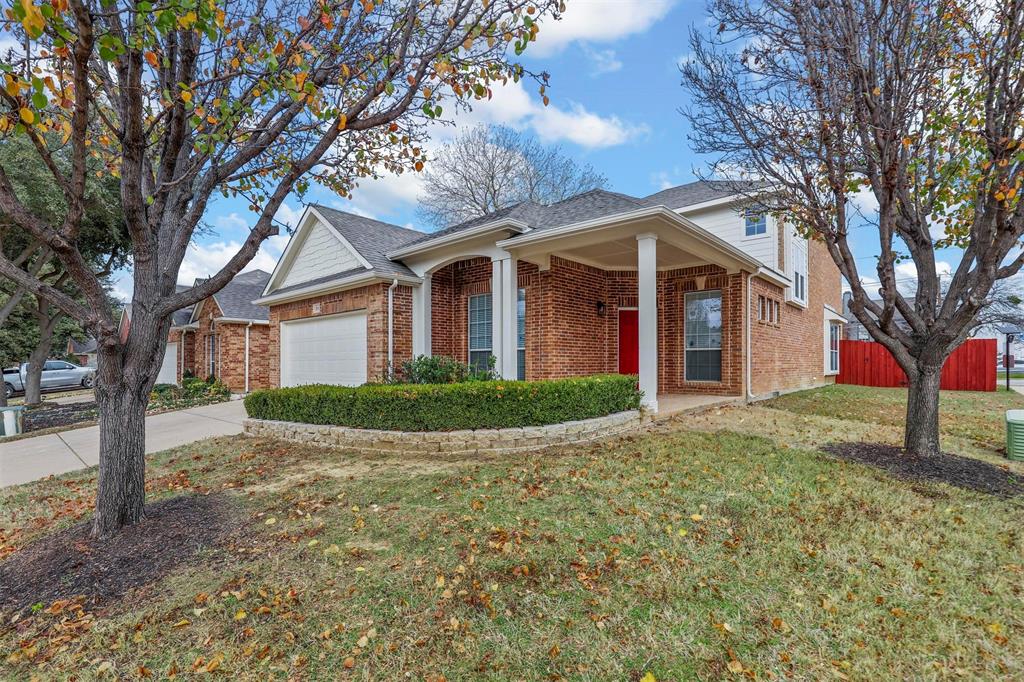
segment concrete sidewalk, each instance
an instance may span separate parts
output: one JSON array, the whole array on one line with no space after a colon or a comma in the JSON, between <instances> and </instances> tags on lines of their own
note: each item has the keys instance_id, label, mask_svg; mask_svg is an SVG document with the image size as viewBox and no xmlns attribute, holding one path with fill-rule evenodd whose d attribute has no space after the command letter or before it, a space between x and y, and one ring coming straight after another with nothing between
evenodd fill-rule
<instances>
[{"instance_id":1,"label":"concrete sidewalk","mask_svg":"<svg viewBox=\"0 0 1024 682\"><path fill-rule=\"evenodd\" d=\"M28 482L45 477L98 465L99 431L98 425L6 443L0 440L0 487ZM151 416L146 418L146 454L152 453L204 439L219 436L240 434L246 414L242 400L232 401Z\"/></svg>"}]
</instances>

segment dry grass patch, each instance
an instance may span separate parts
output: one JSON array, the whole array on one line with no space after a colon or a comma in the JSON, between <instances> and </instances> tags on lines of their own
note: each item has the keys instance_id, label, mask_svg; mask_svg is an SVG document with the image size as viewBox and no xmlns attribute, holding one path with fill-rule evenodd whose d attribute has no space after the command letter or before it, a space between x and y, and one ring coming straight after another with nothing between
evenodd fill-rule
<instances>
[{"instance_id":1,"label":"dry grass patch","mask_svg":"<svg viewBox=\"0 0 1024 682\"><path fill-rule=\"evenodd\" d=\"M1010 678L1024 676L1024 629L1021 503L943 486L896 481L875 470L747 434L686 431L676 422L644 435L532 456L520 454L448 467L380 458L368 469L352 454L265 441L222 439L160 454L151 466L154 499L189 493L230 495L246 524L245 538L210 550L208 561L183 565L113 607L51 614L46 608L0 630L0 652L11 678L198 677L211 673L245 679L607 679L718 679L740 674L775 679ZM56 527L32 520L91 492L90 474L0 491L0 529L19 532L18 548Z\"/></svg>"}]
</instances>

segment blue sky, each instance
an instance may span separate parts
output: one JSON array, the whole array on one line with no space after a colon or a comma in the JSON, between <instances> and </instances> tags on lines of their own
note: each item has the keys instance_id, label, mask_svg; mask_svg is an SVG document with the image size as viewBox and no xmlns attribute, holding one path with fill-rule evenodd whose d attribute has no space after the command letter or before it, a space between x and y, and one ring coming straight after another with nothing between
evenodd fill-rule
<instances>
[{"instance_id":1,"label":"blue sky","mask_svg":"<svg viewBox=\"0 0 1024 682\"><path fill-rule=\"evenodd\" d=\"M542 25L539 41L530 47L523 60L530 69L551 73L550 105L544 108L533 84L510 86L497 91L493 100L475 105L471 113L458 115L455 127L435 127L431 145L438 146L460 129L481 122L505 124L535 135L545 143L561 145L564 152L593 166L608 177L610 190L641 196L695 179L698 173L706 172L708 160L692 153L687 138L689 128L679 109L689 104L688 93L681 87L678 63L689 52L688 35L691 26L705 26L705 4L698 0L570 0L563 20ZM311 190L307 199L409 227L422 228L414 215L421 182L416 173L364 182L349 201L321 189ZM205 219L214 231L197 239L182 268L180 282L189 283L196 277L212 274L231 257L245 237L252 219L243 202L221 201L211 206ZM861 272L873 272L872 255L878 252L871 228L860 229L855 246ZM288 238L285 233L268 241L250 267L271 270ZM293 196L277 217L292 224L303 208ZM122 296L130 290L130 279L122 279L114 290Z\"/></svg>"}]
</instances>

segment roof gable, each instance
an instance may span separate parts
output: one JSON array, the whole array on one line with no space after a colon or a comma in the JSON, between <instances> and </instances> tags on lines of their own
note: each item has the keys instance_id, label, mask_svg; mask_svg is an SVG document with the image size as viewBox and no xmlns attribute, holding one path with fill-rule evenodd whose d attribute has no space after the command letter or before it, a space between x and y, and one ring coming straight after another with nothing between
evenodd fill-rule
<instances>
[{"instance_id":1,"label":"roof gable","mask_svg":"<svg viewBox=\"0 0 1024 682\"><path fill-rule=\"evenodd\" d=\"M327 222L314 218L309 221L305 230L296 234L297 246L287 271L281 274L280 286L290 286L312 280L326 275L347 271L359 266L367 267L355 250L343 242Z\"/></svg>"},{"instance_id":2,"label":"roof gable","mask_svg":"<svg viewBox=\"0 0 1024 682\"><path fill-rule=\"evenodd\" d=\"M391 261L386 255L388 250L419 237L422 233L312 203L307 208L263 292L264 297L285 289L292 290L300 286L327 282L339 277L366 272L378 273L383 276L415 276L403 264Z\"/></svg>"}]
</instances>

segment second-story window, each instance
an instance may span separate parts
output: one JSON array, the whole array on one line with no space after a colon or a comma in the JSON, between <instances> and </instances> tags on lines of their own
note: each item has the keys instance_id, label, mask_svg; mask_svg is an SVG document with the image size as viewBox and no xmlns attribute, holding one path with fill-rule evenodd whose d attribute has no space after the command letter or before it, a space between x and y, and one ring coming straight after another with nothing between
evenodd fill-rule
<instances>
[{"instance_id":1,"label":"second-story window","mask_svg":"<svg viewBox=\"0 0 1024 682\"><path fill-rule=\"evenodd\" d=\"M758 213L748 212L745 216L745 236L754 236L766 234L767 230L767 225L766 216L762 213Z\"/></svg>"}]
</instances>

